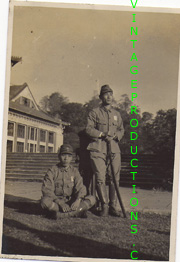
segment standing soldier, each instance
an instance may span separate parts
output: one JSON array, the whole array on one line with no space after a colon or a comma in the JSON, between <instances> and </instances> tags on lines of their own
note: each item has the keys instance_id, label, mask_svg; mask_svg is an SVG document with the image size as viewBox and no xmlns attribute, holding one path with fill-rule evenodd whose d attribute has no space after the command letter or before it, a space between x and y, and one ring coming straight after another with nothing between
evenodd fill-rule
<instances>
[{"instance_id":1,"label":"standing soldier","mask_svg":"<svg viewBox=\"0 0 180 262\"><path fill-rule=\"evenodd\" d=\"M107 216L109 212L109 214L113 216L120 216L119 212L116 209L116 195L115 188L112 177L110 173L108 178L109 182L109 202L105 184L106 180L107 160L108 153L107 150L107 142L111 143L111 149L113 156L112 163L115 174L114 173L116 180L119 184L121 161L120 150L118 142L120 141L124 134L123 122L119 112L112 107L113 97L113 92L109 85L105 85L101 87L100 95L99 96L103 103L98 107L94 109L89 113L87 125L86 132L92 140L89 144L87 148L90 152L90 155L92 168L96 178L96 187L98 196L102 206L102 211L100 212L100 216Z\"/></svg>"}]
</instances>

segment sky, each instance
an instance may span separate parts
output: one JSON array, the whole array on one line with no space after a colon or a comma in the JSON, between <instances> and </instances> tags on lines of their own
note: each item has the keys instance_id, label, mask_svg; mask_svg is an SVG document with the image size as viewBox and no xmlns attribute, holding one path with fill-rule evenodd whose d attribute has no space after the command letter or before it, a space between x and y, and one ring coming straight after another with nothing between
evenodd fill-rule
<instances>
[{"instance_id":1,"label":"sky","mask_svg":"<svg viewBox=\"0 0 180 262\"><path fill-rule=\"evenodd\" d=\"M50 95L54 92L59 92L69 99L70 102L75 102L84 103L90 100L95 93L99 93L100 87L104 84L109 84L113 90L115 99L118 101L123 94L128 94L130 98L132 92L136 92L138 97L134 102L141 108L141 112L147 111L154 114L161 109L165 110L177 107L177 95L178 79L180 32L180 14L171 14L140 12L136 12L136 23L132 23L132 12L120 11L88 10L78 9L56 8L28 7L15 7L14 14L13 28L12 55L22 57L22 62L13 67L11 73L11 84L19 85L26 82L29 86L38 104L43 96ZM130 66L138 66L138 74L133 76L130 72ZM138 27L138 36L131 35L131 26ZM131 89L131 79L137 79L137 89ZM133 53L135 53L138 61L130 61ZM133 48L132 39L136 39L135 48Z\"/></svg>"}]
</instances>

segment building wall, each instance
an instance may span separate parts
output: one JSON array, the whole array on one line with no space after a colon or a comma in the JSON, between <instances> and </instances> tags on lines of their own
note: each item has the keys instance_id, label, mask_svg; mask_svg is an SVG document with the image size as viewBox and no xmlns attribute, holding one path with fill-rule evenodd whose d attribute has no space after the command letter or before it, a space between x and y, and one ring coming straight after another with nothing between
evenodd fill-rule
<instances>
[{"instance_id":1,"label":"building wall","mask_svg":"<svg viewBox=\"0 0 180 262\"><path fill-rule=\"evenodd\" d=\"M63 131L62 126L49 123L45 121L37 120L30 117L19 114L20 113L9 112L8 121L10 127L9 134L7 138L8 142L7 143L7 151L18 152L46 152L44 153L51 152L57 152L59 147L63 144Z\"/></svg>"}]
</instances>

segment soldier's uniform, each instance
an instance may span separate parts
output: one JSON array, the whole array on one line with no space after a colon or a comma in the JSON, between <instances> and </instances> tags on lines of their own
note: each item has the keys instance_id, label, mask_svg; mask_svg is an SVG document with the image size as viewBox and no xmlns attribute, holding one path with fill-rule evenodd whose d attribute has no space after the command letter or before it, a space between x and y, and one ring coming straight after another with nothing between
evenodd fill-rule
<instances>
[{"instance_id":1,"label":"soldier's uniform","mask_svg":"<svg viewBox=\"0 0 180 262\"><path fill-rule=\"evenodd\" d=\"M67 204L70 206L75 201L79 199L81 200L79 210L83 208L86 212L90 208L95 204L95 198L92 196L86 196L86 188L83 184L82 178L79 173L77 169L71 165L67 167L63 167L60 162L58 164L49 169L44 178L42 189L42 193L41 204L42 208L51 211L59 212L62 209L60 208L63 204ZM73 212L69 212L69 216L78 216L78 212L79 211L75 212L71 211Z\"/></svg>"},{"instance_id":2,"label":"soldier's uniform","mask_svg":"<svg viewBox=\"0 0 180 262\"><path fill-rule=\"evenodd\" d=\"M119 184L119 179L121 163L121 158L119 145L118 143L124 135L124 131L122 119L119 112L111 107L108 109L102 104L97 108L93 109L89 114L87 123L86 132L91 138L92 140L87 148L90 152L91 162L93 171L96 177L97 188L97 192L101 201L102 205L107 205L108 199L106 195L105 184L107 164L106 159L107 161L107 141L101 138L101 134L104 133L114 138L110 141L111 145L111 150L113 154L113 158L112 163L115 174L116 179ZM110 203L109 203L111 210L115 210L115 190L114 185L112 181L112 176L110 175L108 179L109 181L109 197ZM103 86L101 89L101 95L107 92L112 92L109 86Z\"/></svg>"}]
</instances>

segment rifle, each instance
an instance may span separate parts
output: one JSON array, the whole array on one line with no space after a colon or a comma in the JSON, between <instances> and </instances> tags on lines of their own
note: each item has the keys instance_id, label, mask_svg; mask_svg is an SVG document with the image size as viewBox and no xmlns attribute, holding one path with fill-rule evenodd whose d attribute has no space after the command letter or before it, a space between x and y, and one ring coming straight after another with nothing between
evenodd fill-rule
<instances>
[{"instance_id":1,"label":"rifle","mask_svg":"<svg viewBox=\"0 0 180 262\"><path fill-rule=\"evenodd\" d=\"M110 162L112 176L115 188L119 203L123 213L125 219L127 217L125 211L122 201L120 194L118 184L117 186L117 181L116 181L114 168L112 163L113 157L111 147L111 142L109 141L107 141L107 153L108 159Z\"/></svg>"}]
</instances>

